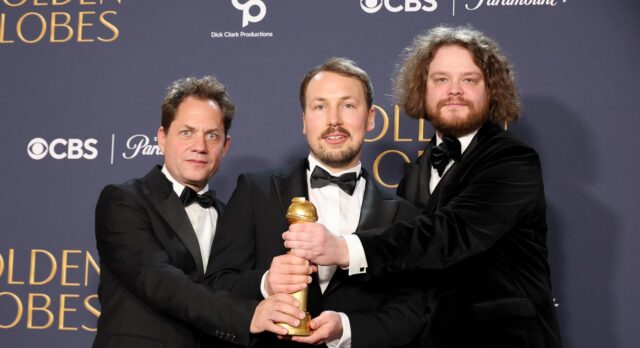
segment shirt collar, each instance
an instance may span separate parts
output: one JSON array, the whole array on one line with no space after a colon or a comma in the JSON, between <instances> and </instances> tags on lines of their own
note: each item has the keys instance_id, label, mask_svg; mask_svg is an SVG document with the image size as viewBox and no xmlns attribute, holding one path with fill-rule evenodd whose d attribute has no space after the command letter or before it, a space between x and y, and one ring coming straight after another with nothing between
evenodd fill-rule
<instances>
[{"instance_id":1,"label":"shirt collar","mask_svg":"<svg viewBox=\"0 0 640 348\"><path fill-rule=\"evenodd\" d=\"M185 187L186 186L182 184L175 180L169 172L165 165L163 165L161 172L162 170L162 172L172 184L173 189L176 194L180 197ZM204 189L196 193L201 194L207 192L209 189L207 184Z\"/></svg>"},{"instance_id":2,"label":"shirt collar","mask_svg":"<svg viewBox=\"0 0 640 348\"><path fill-rule=\"evenodd\" d=\"M479 130L479 128L472 132L461 137L457 137L460 143L461 147L461 154L464 153L470 144L473 138L477 133ZM440 144L443 141L439 134L436 131L436 146Z\"/></svg>"}]
</instances>

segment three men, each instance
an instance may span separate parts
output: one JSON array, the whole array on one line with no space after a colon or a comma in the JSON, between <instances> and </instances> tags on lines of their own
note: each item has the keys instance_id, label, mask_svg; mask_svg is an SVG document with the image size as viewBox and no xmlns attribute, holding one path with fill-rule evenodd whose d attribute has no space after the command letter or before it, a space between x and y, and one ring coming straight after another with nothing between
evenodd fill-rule
<instances>
[{"instance_id":1,"label":"three men","mask_svg":"<svg viewBox=\"0 0 640 348\"><path fill-rule=\"evenodd\" d=\"M287 331L276 325L274 321L296 325L304 315L296 306L296 302L291 296L282 294L260 301L242 299L220 292L215 292L203 284L210 254L210 247L223 206L208 189L208 180L216 171L232 140L228 134L235 108L222 85L213 76L199 79L187 78L173 83L163 101L162 108L162 125L158 131L159 145L164 154L164 167L156 166L145 176L120 185L110 185L104 188L97 204L95 221L97 246L100 256L101 276L99 288L101 315L98 321L98 330L93 347L181 347L220 346L224 341L248 346L251 334L269 330L283 335Z\"/></svg>"},{"instance_id":2,"label":"three men","mask_svg":"<svg viewBox=\"0 0 640 348\"><path fill-rule=\"evenodd\" d=\"M195 346L202 341L198 328L231 342L248 344L250 334L267 330L283 334L273 321L283 321L295 326L300 315L290 297L276 295L309 287L309 310L313 316L311 336L291 338L301 343L325 343L329 346L386 347L416 344L429 347L561 347L561 341L552 298L546 243L545 197L538 154L500 126L519 118L520 106L510 66L494 41L474 29L438 27L416 38L409 50L395 83L399 103L410 117L428 119L436 132L421 158L408 169L398 192L422 210L420 215L404 201L384 196L360 166L360 151L366 132L373 129L372 91L367 74L345 59L332 59L306 74L299 93L303 110L303 131L311 148L307 159L283 170L241 175L215 238L209 264L206 250L215 231L215 211L181 208L177 198L184 185L199 193L206 191L206 179L215 172L219 158L226 152L228 123L214 128L180 121L183 114L198 119L199 112L176 113L176 120L160 129L158 136L166 158L164 170L157 168L142 179L120 186L109 186L103 191L96 213L96 230L102 266L100 297L103 310L95 346L149 346L164 339L166 346ZM284 216L292 197L305 196L318 207L319 224L293 224L284 235L284 247L279 234L289 226ZM271 335L262 335L257 344L270 347L296 345ZM207 282L253 301L213 292L201 285L207 268ZM188 98L179 105L192 110L206 107ZM429 288L425 305L416 278ZM425 341L415 342L426 317ZM206 225L200 216L208 216L213 225ZM211 98L222 111L224 102ZM188 143L192 135L198 134L198 142ZM266 297L253 314L257 301Z\"/></svg>"},{"instance_id":3,"label":"three men","mask_svg":"<svg viewBox=\"0 0 640 348\"><path fill-rule=\"evenodd\" d=\"M309 284L308 308L313 318L311 325L313 332L310 337L292 337L293 341L305 343L325 343L331 347L393 347L413 344L424 323L425 317L424 292L403 274L368 282L349 276L347 271L333 266L319 266L316 274L306 260L287 254L280 234L289 227L285 215L293 197L306 197L316 206L320 221L335 235L347 234L359 229L382 227L397 221L406 221L417 214L417 210L405 201L392 197L380 190L360 164L360 154L366 133L374 128L375 111L372 106L372 88L368 75L351 61L341 58L333 58L307 73L300 87L303 127L310 149L308 157L285 169L240 175L237 187L230 200L213 245L211 274L213 287L228 290L235 294L258 299L280 292L294 292ZM262 335L259 345L264 347L297 346L295 342L280 340L272 335Z\"/></svg>"},{"instance_id":4,"label":"three men","mask_svg":"<svg viewBox=\"0 0 640 348\"><path fill-rule=\"evenodd\" d=\"M398 193L420 207L423 213L407 223L397 223L385 228L373 230L358 229L356 234L336 238L320 224L295 224L284 234L285 244L296 255L321 265L333 264L349 268L350 273L364 273L366 278L409 271L420 271L422 279L431 286L428 297L429 314L426 347L561 347L559 331L551 294L550 273L547 260L545 202L539 157L535 151L501 128L505 123L518 119L520 110L518 96L508 62L494 41L474 29L439 27L415 38L396 79L396 91L399 103L410 117L427 119L437 132L416 164L409 167Z\"/></svg>"}]
</instances>

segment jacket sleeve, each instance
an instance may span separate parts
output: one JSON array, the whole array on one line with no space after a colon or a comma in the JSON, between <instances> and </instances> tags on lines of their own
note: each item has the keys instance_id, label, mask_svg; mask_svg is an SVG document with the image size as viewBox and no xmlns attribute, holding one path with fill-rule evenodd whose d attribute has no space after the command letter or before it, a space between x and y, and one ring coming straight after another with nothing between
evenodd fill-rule
<instances>
[{"instance_id":1,"label":"jacket sleeve","mask_svg":"<svg viewBox=\"0 0 640 348\"><path fill-rule=\"evenodd\" d=\"M424 289L417 285L411 285L409 279L403 279L399 276L383 277L378 279L395 285L386 288L385 303L374 309L346 312L350 322L352 334L352 348L379 347L397 347L415 344L420 331L426 326L427 310Z\"/></svg>"},{"instance_id":2,"label":"jacket sleeve","mask_svg":"<svg viewBox=\"0 0 640 348\"><path fill-rule=\"evenodd\" d=\"M216 289L222 289L249 298L261 299L260 282L267 269L255 269L256 259L256 241L253 210L260 207L254 207L251 185L247 175L239 175L237 186L228 203L223 217L220 222L220 226L215 236L212 249L212 261L207 274L207 282Z\"/></svg>"},{"instance_id":3,"label":"jacket sleeve","mask_svg":"<svg viewBox=\"0 0 640 348\"><path fill-rule=\"evenodd\" d=\"M426 290L423 284L424 278L410 272L402 272L367 281L371 285L364 285L372 288L376 288L385 293L384 302L376 308L355 311L346 313L349 318L352 334L352 348L379 347L397 347L418 344L417 339L422 329L426 326L427 318ZM407 221L418 215L419 210L407 202L402 200L395 221Z\"/></svg>"},{"instance_id":4,"label":"jacket sleeve","mask_svg":"<svg viewBox=\"0 0 640 348\"><path fill-rule=\"evenodd\" d=\"M486 250L495 244L509 231L524 221L536 219L545 208L541 169L537 154L531 149L523 145L512 145L493 149L490 153L477 159L473 172L459 173L464 182L451 182L441 193L440 199L449 203L439 207L431 214L424 213L407 222L397 223L389 227L359 234L366 254L369 267L368 274L373 276L410 269L443 269L456 264Z\"/></svg>"},{"instance_id":5,"label":"jacket sleeve","mask_svg":"<svg viewBox=\"0 0 640 348\"><path fill-rule=\"evenodd\" d=\"M214 292L206 286L196 283L181 269L172 263L168 254L153 231L154 226L147 210L131 193L117 186L107 186L101 193L96 209L96 239L102 267L107 267L117 280L121 284L138 299L154 310L175 317L212 335L239 344L248 345L250 338L249 329L252 316L258 301L240 299L223 292Z\"/></svg>"}]
</instances>

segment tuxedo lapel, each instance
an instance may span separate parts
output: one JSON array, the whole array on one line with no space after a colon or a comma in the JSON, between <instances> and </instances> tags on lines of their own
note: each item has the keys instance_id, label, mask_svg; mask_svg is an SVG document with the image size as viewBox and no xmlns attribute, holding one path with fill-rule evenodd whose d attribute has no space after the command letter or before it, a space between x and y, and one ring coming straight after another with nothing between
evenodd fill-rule
<instances>
[{"instance_id":1,"label":"tuxedo lapel","mask_svg":"<svg viewBox=\"0 0 640 348\"><path fill-rule=\"evenodd\" d=\"M431 194L425 209L429 213L433 213L438 206L439 200L441 193L452 179L451 178L456 176L456 174L459 169L462 160L461 158L460 162L454 162L452 166L446 171L436 186ZM429 164L428 171L430 177L431 171L431 167ZM467 153L467 151L464 152Z\"/></svg>"},{"instance_id":2,"label":"tuxedo lapel","mask_svg":"<svg viewBox=\"0 0 640 348\"><path fill-rule=\"evenodd\" d=\"M365 170L363 168L363 173L365 173L366 181L365 191L361 208L361 212L357 230L360 231L385 226L392 223L398 208L398 202L392 199L385 199L378 190L378 188L374 183Z\"/></svg>"},{"instance_id":3,"label":"tuxedo lapel","mask_svg":"<svg viewBox=\"0 0 640 348\"><path fill-rule=\"evenodd\" d=\"M198 241L195 233L184 208L177 195L174 194L171 183L163 174L158 166L151 171L145 178L148 186L150 200L154 206L184 244L194 259L197 268L201 274L204 274L203 263Z\"/></svg>"},{"instance_id":4,"label":"tuxedo lapel","mask_svg":"<svg viewBox=\"0 0 640 348\"><path fill-rule=\"evenodd\" d=\"M400 188L397 193L402 197L411 202L419 208L423 208L427 205L431 195L429 188L429 184L431 172L431 167L429 159L430 152L435 145L435 136L433 136L422 155L417 160L415 164L405 164L405 174Z\"/></svg>"},{"instance_id":5,"label":"tuxedo lapel","mask_svg":"<svg viewBox=\"0 0 640 348\"><path fill-rule=\"evenodd\" d=\"M319 277L317 272L312 274L312 283L308 286L307 309L308 313L314 313L314 317L320 314L324 309L322 303L323 296L326 292L323 294L320 287Z\"/></svg>"},{"instance_id":6,"label":"tuxedo lapel","mask_svg":"<svg viewBox=\"0 0 640 348\"><path fill-rule=\"evenodd\" d=\"M293 197L305 197L308 201L308 194L306 174L306 161L304 160L295 165L287 168L280 172L276 172L272 177L273 182L279 201L282 211L282 217L285 218L286 213Z\"/></svg>"},{"instance_id":7,"label":"tuxedo lapel","mask_svg":"<svg viewBox=\"0 0 640 348\"><path fill-rule=\"evenodd\" d=\"M216 234L220 228L220 220L222 217L224 213L225 204L223 202L216 198L213 203L213 207L216 211L217 212L218 220L215 222L216 228L214 232L214 239ZM207 276L206 272L207 272L208 267L213 264L213 254L215 253L211 252L213 248L213 246L212 246L209 255L207 265L207 269L203 270L205 271L205 276ZM199 242L198 244L198 250L199 248Z\"/></svg>"},{"instance_id":8,"label":"tuxedo lapel","mask_svg":"<svg viewBox=\"0 0 640 348\"><path fill-rule=\"evenodd\" d=\"M389 225L393 222L398 210L398 201L391 199L385 199L379 191L377 187L363 168L363 176L367 179L365 189L357 231L364 231L380 227ZM348 276L347 271L337 268L335 273L331 279L324 293L325 296L340 285Z\"/></svg>"},{"instance_id":9,"label":"tuxedo lapel","mask_svg":"<svg viewBox=\"0 0 640 348\"><path fill-rule=\"evenodd\" d=\"M337 288L346 280L349 278L348 271L342 269L338 267L336 267L336 269L328 284L326 289L325 289L324 293L321 294L321 296L326 296L332 292ZM316 288L320 289L319 286Z\"/></svg>"},{"instance_id":10,"label":"tuxedo lapel","mask_svg":"<svg viewBox=\"0 0 640 348\"><path fill-rule=\"evenodd\" d=\"M441 194L443 190L446 190L449 185L454 183L458 173L473 156L472 154L478 144L497 128L499 128L490 123L485 123L478 131L462 155L460 161L454 163L447 171L441 179L431 195L431 199L429 200L425 210L430 213L434 212L439 205ZM428 171L430 174L431 170L429 165Z\"/></svg>"},{"instance_id":11,"label":"tuxedo lapel","mask_svg":"<svg viewBox=\"0 0 640 348\"><path fill-rule=\"evenodd\" d=\"M431 140L426 149L423 155L418 162L418 171L423 174L418 176L419 180L417 190L416 188L416 193L418 196L417 202L419 202L418 207L424 207L431 198L431 193L429 187L431 172L430 154L432 150L435 146L435 134Z\"/></svg>"}]
</instances>

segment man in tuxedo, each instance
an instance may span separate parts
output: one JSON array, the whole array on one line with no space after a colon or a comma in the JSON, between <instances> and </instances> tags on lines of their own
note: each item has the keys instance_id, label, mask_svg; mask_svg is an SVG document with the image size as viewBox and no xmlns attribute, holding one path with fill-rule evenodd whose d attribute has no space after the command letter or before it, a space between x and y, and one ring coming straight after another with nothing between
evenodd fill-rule
<instances>
[{"instance_id":1,"label":"man in tuxedo","mask_svg":"<svg viewBox=\"0 0 640 348\"><path fill-rule=\"evenodd\" d=\"M349 233L357 228L366 229L384 226L396 221L406 221L419 212L409 203L386 193L378 188L360 163L360 153L367 132L373 129L375 112L372 106L372 88L368 75L351 61L343 58L332 58L307 73L300 87L303 130L309 144L310 155L291 166L283 169L241 175L221 223L221 228L215 238L211 274L215 286L246 297L258 299L277 293L293 293L308 285L308 309L313 319L310 325L313 332L309 337L294 336L291 340L278 340L274 335L262 335L259 345L265 347L283 347L298 346L302 343L314 344L325 343L330 347L394 347L415 344L416 337L424 325L424 292L404 275L369 281L347 276L349 271L332 266L319 266L317 272L306 260L287 254L280 234L289 226L285 216L293 197L305 197L315 205L320 220L335 236Z\"/></svg>"},{"instance_id":2,"label":"man in tuxedo","mask_svg":"<svg viewBox=\"0 0 640 348\"><path fill-rule=\"evenodd\" d=\"M208 188L208 180L215 172L231 141L228 133L235 108L222 84L210 76L199 79L189 78L178 80L171 85L162 103L162 125L158 131L158 143L164 154L164 166L156 166L145 176L120 185L108 185L103 189L96 207L96 237L101 269L99 292L101 308L94 348L111 347L217 347L231 343L245 345L250 344L250 334L270 330L279 334L287 333L273 321L296 323L305 315L296 306L296 301L289 295L278 295L260 302L239 298L223 292L215 292L204 284L211 243L223 205Z\"/></svg>"},{"instance_id":3,"label":"man in tuxedo","mask_svg":"<svg viewBox=\"0 0 640 348\"><path fill-rule=\"evenodd\" d=\"M518 95L509 65L495 42L470 27L438 27L418 36L409 48L395 82L395 87L399 103L410 117L428 119L436 131L424 154L407 170L398 193L422 208L422 214L407 223L398 223L373 231L362 229L343 238L333 236L320 224L294 224L284 233L285 245L296 255L321 265L336 264L366 278L412 270L422 272L422 279L431 286L428 296L429 315L426 347L561 347L561 342L551 291L549 264L547 260L545 202L540 163L537 153L500 126L519 118L520 109ZM354 263L358 255L365 257L363 263Z\"/></svg>"}]
</instances>

